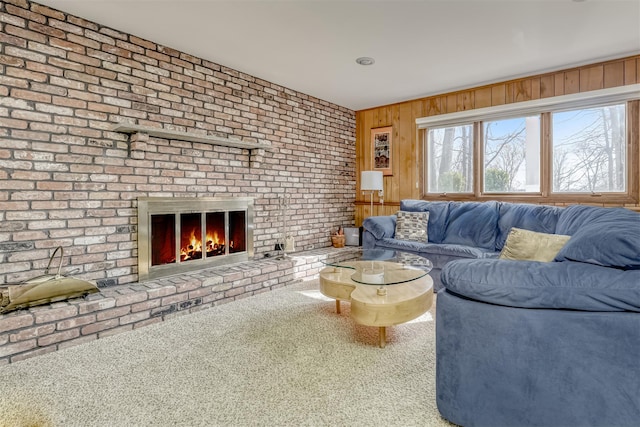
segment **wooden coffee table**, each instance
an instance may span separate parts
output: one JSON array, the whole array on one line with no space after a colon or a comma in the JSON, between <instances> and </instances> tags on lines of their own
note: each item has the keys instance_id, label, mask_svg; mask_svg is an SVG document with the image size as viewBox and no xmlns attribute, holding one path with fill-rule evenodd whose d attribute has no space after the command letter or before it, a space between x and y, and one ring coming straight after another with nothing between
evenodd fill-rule
<instances>
[{"instance_id":1,"label":"wooden coffee table","mask_svg":"<svg viewBox=\"0 0 640 427\"><path fill-rule=\"evenodd\" d=\"M375 326L379 328L379 344L383 349L386 344L386 327L404 323L416 318L428 311L431 306L433 298L433 283L426 268L417 268L393 261L348 261L329 265L320 271L320 290L323 295L336 300L336 311L340 314L340 301L351 301L351 316L357 323L368 326Z\"/></svg>"}]
</instances>

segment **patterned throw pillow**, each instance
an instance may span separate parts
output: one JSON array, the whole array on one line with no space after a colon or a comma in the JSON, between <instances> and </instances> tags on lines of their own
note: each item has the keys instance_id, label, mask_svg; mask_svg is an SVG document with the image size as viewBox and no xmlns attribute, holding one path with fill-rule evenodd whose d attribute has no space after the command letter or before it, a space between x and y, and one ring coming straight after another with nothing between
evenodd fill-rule
<instances>
[{"instance_id":1,"label":"patterned throw pillow","mask_svg":"<svg viewBox=\"0 0 640 427\"><path fill-rule=\"evenodd\" d=\"M413 241L427 243L428 241L428 226L429 212L414 212L398 211L396 215L397 217L395 233L395 238L401 240Z\"/></svg>"}]
</instances>

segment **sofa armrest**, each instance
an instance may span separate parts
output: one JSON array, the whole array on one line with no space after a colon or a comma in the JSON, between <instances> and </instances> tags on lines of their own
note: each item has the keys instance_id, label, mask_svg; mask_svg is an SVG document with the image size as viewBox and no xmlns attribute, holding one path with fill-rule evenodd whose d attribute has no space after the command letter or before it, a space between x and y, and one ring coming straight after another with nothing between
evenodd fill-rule
<instances>
[{"instance_id":1,"label":"sofa armrest","mask_svg":"<svg viewBox=\"0 0 640 427\"><path fill-rule=\"evenodd\" d=\"M396 222L396 215L392 215L388 216L375 216L366 218L363 223L363 227L368 231L378 240L385 238L393 238L395 234Z\"/></svg>"}]
</instances>

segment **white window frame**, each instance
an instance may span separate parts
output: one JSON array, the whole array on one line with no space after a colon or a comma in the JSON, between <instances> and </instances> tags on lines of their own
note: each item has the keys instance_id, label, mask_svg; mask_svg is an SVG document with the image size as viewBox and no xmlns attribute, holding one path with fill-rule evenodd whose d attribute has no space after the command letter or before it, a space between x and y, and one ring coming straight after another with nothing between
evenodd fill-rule
<instances>
[{"instance_id":1,"label":"white window frame","mask_svg":"<svg viewBox=\"0 0 640 427\"><path fill-rule=\"evenodd\" d=\"M415 119L418 129L424 129L432 127L454 126L461 123L465 123L499 119L510 116L518 116L535 115L541 112L584 108L596 105L620 103L640 98L640 84L630 85L554 97L495 106L419 118Z\"/></svg>"},{"instance_id":2,"label":"white window frame","mask_svg":"<svg viewBox=\"0 0 640 427\"><path fill-rule=\"evenodd\" d=\"M471 161L472 165L472 177L471 175L472 183L472 187L470 191L457 192L439 193L431 193L434 194L442 194L465 195L467 196L475 194L476 182L476 170L477 165L475 161L475 153L476 151L475 146L477 139L476 133L478 128L472 121L468 123L460 123L456 125L452 126L432 127L432 130L445 128L450 127L456 127L467 126L471 127L472 139L472 143L471 152L472 156ZM428 156L430 151L429 143L427 134L427 137L425 155ZM428 187L428 182L424 182L427 189ZM428 181L428 176L426 178Z\"/></svg>"},{"instance_id":3,"label":"white window frame","mask_svg":"<svg viewBox=\"0 0 640 427\"><path fill-rule=\"evenodd\" d=\"M482 169L480 173L481 177L481 184L480 193L486 195L498 195L502 194L515 195L541 195L541 181L542 169L541 165L542 161L541 155L542 139L542 116L541 112L536 114L529 114L524 116L518 115L487 119L480 121L478 126L481 131L479 152L480 154L480 159L479 164ZM485 164L486 148L486 141L484 141L485 131L485 126L487 122L515 119L526 119L530 117L536 117L538 120L538 125L537 134L538 138L537 151L537 157L538 165L537 169L538 175L537 179L538 191L522 191L518 192L512 191L499 192L495 191L486 191L486 181L485 183L487 169Z\"/></svg>"},{"instance_id":4,"label":"white window frame","mask_svg":"<svg viewBox=\"0 0 640 427\"><path fill-rule=\"evenodd\" d=\"M555 110L550 112L549 122L550 130L549 134L550 144L549 150L551 163L549 166L551 175L551 179L549 191L551 195L559 196L566 195L583 195L616 194L621 194L626 193L629 189L628 174L628 170L631 166L631 155L628 142L625 144L626 148L625 159L625 181L624 190L620 191L604 191L599 193L580 191L554 191L553 168L555 142L553 138L553 113L564 112L575 112L582 109L589 109L602 108L611 106L624 105L625 111L625 116L627 119L627 123L625 123L625 132L628 136L628 122L629 112L628 105L623 102L613 102L615 103L600 104L592 105L592 104L579 108L573 108L565 110Z\"/></svg>"},{"instance_id":5,"label":"white window frame","mask_svg":"<svg viewBox=\"0 0 640 427\"><path fill-rule=\"evenodd\" d=\"M432 127L445 127L473 123L478 126L480 122L492 120L501 120L507 117L545 114L560 111L588 108L627 102L640 99L640 83L612 88L515 103L418 118L416 120L417 130L425 130ZM484 175L482 141L476 139L474 150L474 174L475 190L474 198L494 199L497 193L484 193L483 188L484 184L482 180ZM577 197L590 195L587 193L551 193L546 188L542 188L542 193L509 193L507 197L524 198L536 197L547 200L551 196L560 197L573 194ZM623 193L605 193L617 196L630 196L637 199L637 194L629 194L630 189L628 185L627 191ZM424 179L424 189L429 188L426 180L428 176L426 158L422 166L425 170ZM550 165L540 164L540 171L541 175ZM448 194L428 193L424 195L448 197ZM468 196L468 193L455 193L450 196ZM541 150L547 150L551 147L544 147L541 139ZM627 152L627 157L630 161L631 153ZM427 151L425 134L425 156ZM627 168L631 167L631 163L627 162ZM541 185L545 178L541 176ZM627 117L631 114L627 110ZM597 196L600 194L591 194Z\"/></svg>"}]
</instances>

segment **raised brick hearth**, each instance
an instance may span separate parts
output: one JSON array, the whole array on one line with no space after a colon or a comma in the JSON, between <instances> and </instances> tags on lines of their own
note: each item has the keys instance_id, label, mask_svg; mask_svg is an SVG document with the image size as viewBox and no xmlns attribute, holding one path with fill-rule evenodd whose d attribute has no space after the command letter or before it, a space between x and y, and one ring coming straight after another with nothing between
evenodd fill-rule
<instances>
[{"instance_id":1,"label":"raised brick hearth","mask_svg":"<svg viewBox=\"0 0 640 427\"><path fill-rule=\"evenodd\" d=\"M85 297L0 315L0 365L18 361L163 321L288 285L301 281L315 278L326 260L336 261L345 256L348 250L326 248L297 254L283 259L272 258L207 269L145 282L111 287Z\"/></svg>"}]
</instances>

